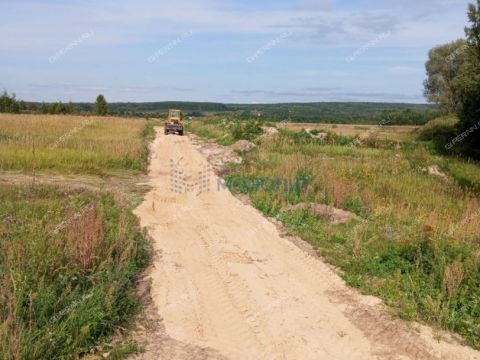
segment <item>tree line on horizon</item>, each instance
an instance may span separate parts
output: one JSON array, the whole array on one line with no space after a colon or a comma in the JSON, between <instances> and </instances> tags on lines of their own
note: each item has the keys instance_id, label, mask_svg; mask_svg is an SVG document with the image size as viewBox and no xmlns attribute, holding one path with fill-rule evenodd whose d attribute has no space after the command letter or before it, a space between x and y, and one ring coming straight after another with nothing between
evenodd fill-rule
<instances>
[{"instance_id":1,"label":"tree line on horizon","mask_svg":"<svg viewBox=\"0 0 480 360\"><path fill-rule=\"evenodd\" d=\"M414 110L396 104L396 108L379 109L379 105L370 103L332 103L241 105L208 103L204 105L212 111L221 105L216 111L222 113L230 111L233 116L241 120L255 118L273 121L360 123L384 123L388 125L422 125L434 119L440 114L457 118L454 122L441 122L431 127L427 140L433 140L446 152L465 155L480 160L480 0L469 4L467 15L470 26L465 27L465 37L433 48L429 52L426 65L427 78L424 83L424 96L430 102L438 105L438 109L425 107ZM61 102L46 104L27 103L16 99L15 94L9 95L5 90L0 99L0 113L17 113L26 112L48 114L71 114L79 112L77 105L71 103L65 104ZM111 113L127 115L152 115L159 103L146 103L140 104L124 103L115 105L116 110ZM104 96L99 94L93 107L87 106L92 114L103 116L109 114L109 107ZM176 102L178 106L182 105L194 107L198 115L202 115L200 103Z\"/></svg>"},{"instance_id":2,"label":"tree line on horizon","mask_svg":"<svg viewBox=\"0 0 480 360\"><path fill-rule=\"evenodd\" d=\"M437 106L417 104L349 102L295 103L267 104L234 104L182 102L169 101L163 102L133 103L117 103L107 104L103 95L99 95L95 104L87 103L36 103L16 101L14 94L10 95L5 92L0 99L0 112L54 114L108 114L125 116L164 117L169 108L179 108L184 110L187 116L202 117L211 114L222 116L226 115L239 120L255 119L276 122L298 122L352 124L377 124L381 122L390 125L422 125L439 116ZM2 106L2 99L6 103L14 105Z\"/></svg>"},{"instance_id":3,"label":"tree line on horizon","mask_svg":"<svg viewBox=\"0 0 480 360\"><path fill-rule=\"evenodd\" d=\"M43 103L39 104L16 100L15 92L10 95L5 89L0 98L0 113L25 113L48 114L76 114L80 112L77 106L72 102L64 103L60 101L52 103ZM101 94L97 96L95 104L90 112L94 115L101 116L105 116L109 114L108 104L104 96Z\"/></svg>"}]
</instances>

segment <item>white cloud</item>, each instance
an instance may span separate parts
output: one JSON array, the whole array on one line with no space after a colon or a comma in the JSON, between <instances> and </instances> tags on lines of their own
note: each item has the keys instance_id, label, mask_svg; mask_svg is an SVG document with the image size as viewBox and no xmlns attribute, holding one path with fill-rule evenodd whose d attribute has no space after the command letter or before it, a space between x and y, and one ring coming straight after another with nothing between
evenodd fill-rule
<instances>
[{"instance_id":1,"label":"white cloud","mask_svg":"<svg viewBox=\"0 0 480 360\"><path fill-rule=\"evenodd\" d=\"M382 32L393 31L391 45L431 44L460 36L466 20L463 4L456 4L454 9L448 0L419 3L408 0L402 3L402 12L396 5L383 3L379 8L354 9L346 10L333 6L330 1L297 0L296 5L289 8L268 9L240 7L233 1L209 0L178 0L174 3L149 0L126 1L116 0L96 1L88 0L70 5L44 2L7 2L0 5L1 36L0 49L60 48L91 28L97 33L91 44L127 44L154 40L161 36L167 36L181 33L186 29L201 33L234 34L273 34L288 30L297 34L296 42L303 41L312 46L312 41L353 46ZM439 7L452 10L444 12L431 11Z\"/></svg>"},{"instance_id":2,"label":"white cloud","mask_svg":"<svg viewBox=\"0 0 480 360\"><path fill-rule=\"evenodd\" d=\"M232 86L248 89L263 83L267 89L273 89L277 92L255 94L267 100L316 99L320 96L335 96L340 99L373 99L384 100L410 93L421 93L423 65L429 48L463 36L468 0L368 0L343 2L330 0L301 0L256 2L237 0L178 0L171 2L152 0L73 0L61 2L57 0L0 0L0 76L8 88L33 99L58 98L66 94L74 100L88 99L102 89L116 99L134 100L184 97L209 100L219 98L248 96L230 92ZM145 66L147 57L162 49L187 31L195 34L185 45L177 48L179 56L164 57L152 66ZM293 34L252 66L244 67L246 57L286 31ZM344 58L382 34L390 31L391 35L360 56L355 63L345 63ZM74 48L53 66L47 62L49 57L67 47L82 35L91 31L94 35ZM319 84L326 86L342 86L345 91L325 95L307 90ZM93 84L89 86L73 85L40 89L31 87L31 83L46 84L55 83ZM190 91L175 90L174 86L197 88ZM165 84L162 88L147 88Z\"/></svg>"}]
</instances>

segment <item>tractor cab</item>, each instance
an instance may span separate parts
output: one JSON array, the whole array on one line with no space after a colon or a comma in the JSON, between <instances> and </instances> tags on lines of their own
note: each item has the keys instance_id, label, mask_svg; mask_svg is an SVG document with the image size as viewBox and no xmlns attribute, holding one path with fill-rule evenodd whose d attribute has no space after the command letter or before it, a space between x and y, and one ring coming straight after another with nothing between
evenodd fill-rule
<instances>
[{"instance_id":1,"label":"tractor cab","mask_svg":"<svg viewBox=\"0 0 480 360\"><path fill-rule=\"evenodd\" d=\"M181 110L175 109L170 109L168 113L168 114L167 121L166 119L164 130L166 136L170 133L176 133L181 136L183 136L183 114Z\"/></svg>"}]
</instances>

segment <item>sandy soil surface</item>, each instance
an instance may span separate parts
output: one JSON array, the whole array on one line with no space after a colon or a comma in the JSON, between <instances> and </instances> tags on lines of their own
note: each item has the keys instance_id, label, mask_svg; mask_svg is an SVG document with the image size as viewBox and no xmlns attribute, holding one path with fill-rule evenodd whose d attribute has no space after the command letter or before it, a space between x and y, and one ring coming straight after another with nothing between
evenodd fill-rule
<instances>
[{"instance_id":1,"label":"sandy soil surface","mask_svg":"<svg viewBox=\"0 0 480 360\"><path fill-rule=\"evenodd\" d=\"M141 359L378 359L480 359L479 353L461 345L451 336L444 334L439 342L440 334L426 327L393 319L378 299L358 294L356 290L348 288L332 268L280 235L276 226L253 208L243 203L228 192L214 174L207 162L194 147L187 137L167 136L159 132L153 144L150 172L151 191L135 212L152 237L157 257L149 276L151 280L151 296L160 319L161 335L151 337L144 353L135 357Z\"/></svg>"}]
</instances>

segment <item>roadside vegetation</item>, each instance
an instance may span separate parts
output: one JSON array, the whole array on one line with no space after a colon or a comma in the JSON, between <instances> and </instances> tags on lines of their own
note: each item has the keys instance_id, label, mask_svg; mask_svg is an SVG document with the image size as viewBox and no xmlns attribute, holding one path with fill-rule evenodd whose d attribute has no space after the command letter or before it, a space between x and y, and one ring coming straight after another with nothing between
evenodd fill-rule
<instances>
[{"instance_id":1,"label":"roadside vegetation","mask_svg":"<svg viewBox=\"0 0 480 360\"><path fill-rule=\"evenodd\" d=\"M255 206L268 216L281 220L288 229L313 245L327 261L339 267L346 282L367 293L381 297L399 316L412 320L418 320L458 332L474 346L480 348L480 205L480 164L438 154L432 141L417 141L415 133L403 141L378 139L375 135L362 139L331 133L321 139L315 138L316 133L280 129L279 133L269 137L262 136L252 139L258 145L253 151L243 154L244 164L233 165L226 179L232 191L247 193ZM327 219L313 216L307 209L288 210L299 203L318 203L353 212L360 218L344 224L334 224ZM216 131L213 120L205 123L199 122L190 130L218 141L232 137L231 131L219 123ZM239 186L245 184L283 179L291 184L300 178L309 180L306 188ZM437 166L446 177L429 174L428 167ZM427 125L419 133L428 134L429 129Z\"/></svg>"},{"instance_id":2,"label":"roadside vegetation","mask_svg":"<svg viewBox=\"0 0 480 360\"><path fill-rule=\"evenodd\" d=\"M136 344L118 335L112 343L111 335L122 333L140 309L140 304L135 292L135 278L149 261L149 248L144 234L131 210L134 206L132 194L122 193L122 189L95 187L83 182L86 176L114 184L117 178L135 183L136 176L146 171L148 159L148 143L154 138L154 120L99 117L16 115L0 115L0 174L3 180L0 184L0 301L0 360L77 359L88 355L90 359L102 358L101 354L108 354L109 359L118 359L125 355L139 350ZM71 185L55 185L47 180L52 176L66 176L74 180ZM13 180L20 174L32 180L24 184L8 181L10 176ZM140 194L142 189L134 190Z\"/></svg>"},{"instance_id":3,"label":"roadside vegetation","mask_svg":"<svg viewBox=\"0 0 480 360\"><path fill-rule=\"evenodd\" d=\"M239 140L252 140L254 139L263 133L261 126L265 124L264 122L256 120L242 121L235 120L230 117L221 117L211 117L204 120L187 122L186 130L196 134L201 137L214 141L222 145L230 145Z\"/></svg>"},{"instance_id":4,"label":"roadside vegetation","mask_svg":"<svg viewBox=\"0 0 480 360\"><path fill-rule=\"evenodd\" d=\"M139 230L136 218L124 208L115 203L111 195L98 195L83 191L72 191L50 187L26 188L1 185L0 190L0 232L2 240L0 246L0 359L16 359L20 360L75 358L79 355L98 352L96 345L115 329L126 324L128 319L137 311L139 303L135 295L134 282L135 276L148 262L148 254L145 240ZM103 352L109 352L112 348L102 347Z\"/></svg>"}]
</instances>

